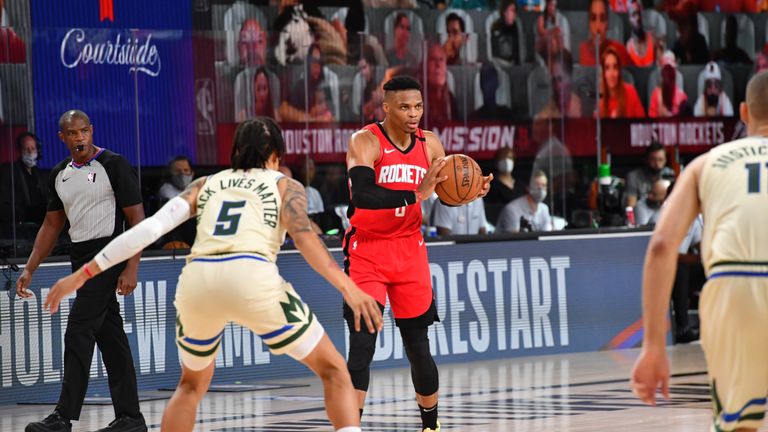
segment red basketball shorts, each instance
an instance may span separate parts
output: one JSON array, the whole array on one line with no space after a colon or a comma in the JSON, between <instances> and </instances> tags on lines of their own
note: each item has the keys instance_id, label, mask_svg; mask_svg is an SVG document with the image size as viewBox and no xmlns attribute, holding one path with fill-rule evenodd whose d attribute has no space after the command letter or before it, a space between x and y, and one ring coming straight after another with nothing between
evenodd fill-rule
<instances>
[{"instance_id":1,"label":"red basketball shorts","mask_svg":"<svg viewBox=\"0 0 768 432\"><path fill-rule=\"evenodd\" d=\"M372 238L358 232L352 226L347 232L344 239L343 248L345 255L345 269L353 281L364 291L376 299L381 305L385 305L388 296L395 319L404 319L417 317L425 313L432 303L433 295L427 252L422 235L418 233L412 236L390 239Z\"/></svg>"}]
</instances>

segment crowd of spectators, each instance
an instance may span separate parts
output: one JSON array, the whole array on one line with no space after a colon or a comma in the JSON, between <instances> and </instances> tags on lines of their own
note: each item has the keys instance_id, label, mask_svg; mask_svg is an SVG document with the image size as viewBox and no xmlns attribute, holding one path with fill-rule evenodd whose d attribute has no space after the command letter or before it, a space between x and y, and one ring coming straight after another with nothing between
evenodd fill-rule
<instances>
[{"instance_id":1,"label":"crowd of spectators","mask_svg":"<svg viewBox=\"0 0 768 432\"><path fill-rule=\"evenodd\" d=\"M218 44L216 58L219 122L239 122L255 116L269 116L286 123L341 122L363 124L383 119L381 84L396 74L416 75L423 85L426 109L422 126L429 129L453 123L532 121L531 139L537 147L554 142L566 149L568 137L553 120L600 117L605 118L734 117L747 78L768 66L765 20L756 19L762 3L743 1L693 0L584 0L560 3L556 0L442 1L406 0L359 0L346 2L344 7L318 7L310 1L280 1L278 6L259 7L242 0L216 5L227 44ZM45 178L34 165L31 149L17 147L17 162L2 171L3 178L13 179L14 194L4 193L3 222L40 222ZM517 188L511 174L514 159L510 151L483 167L496 172L494 187L484 203L484 216L490 231L513 198L527 197L530 207L537 201L528 178ZM344 166L319 166L320 176L309 163L291 168L305 181L321 213L340 215L336 207L347 202ZM151 197L163 201L174 195L194 176L190 161L182 156L171 161L167 178ZM627 177L626 202L633 206L647 197L649 190L636 190L637 171ZM550 186L572 190L573 178L549 177ZM16 142L34 142L31 134ZM513 100L522 94L524 108ZM325 218L322 225L334 226ZM578 180L586 186L592 180Z\"/></svg>"},{"instance_id":2,"label":"crowd of spectators","mask_svg":"<svg viewBox=\"0 0 768 432\"><path fill-rule=\"evenodd\" d=\"M240 0L226 7L223 26L233 48L224 55L217 55L218 117L221 121L238 121L258 115L269 115L283 122L348 122L362 124L382 118L380 86L386 77L406 73L418 77L428 90L425 123L431 127L482 119L495 121L558 118L647 118L698 116L734 116L748 77L767 63L766 22L757 18L757 2L702 0L583 0L561 4L556 0L442 1L355 1L347 2L347 7L315 7L314 2L284 1L277 7L261 8ZM527 84L505 95L489 96L509 81L521 83L520 77L526 77ZM539 98L541 102L531 106L528 101Z\"/></svg>"},{"instance_id":3,"label":"crowd of spectators","mask_svg":"<svg viewBox=\"0 0 768 432\"><path fill-rule=\"evenodd\" d=\"M532 121L532 140L550 160L555 151L568 160L569 168L558 171L526 161L517 164L512 148L500 148L493 161L482 161L484 170L495 174L488 196L463 207L448 207L433 198L424 207L424 229L434 227L438 235L510 233L630 223L623 211L632 207L635 225L654 225L675 176L665 147L656 142L647 149L645 161L615 182L621 190L611 208L619 208L619 218L604 217L605 201L590 199L590 184L597 184L596 177L573 170L556 119L598 119L696 117L734 117L748 77L768 67L768 25L754 14L765 11L767 3L744 0L581 0L573 4L551 0L388 0L355 0L342 7L319 8L309 1L281 1L278 7L257 7L243 0L229 5L218 4L226 43L216 43L217 110L219 122L239 122L262 115L284 123L368 123L384 119L382 84L396 74L410 74L421 81L425 102L424 129L476 122ZM45 216L48 187L47 173L36 166L42 155L40 141L31 132L17 135L13 163L1 166L0 238L33 236ZM305 184L314 231L336 237L345 229L345 209L349 199L345 166L338 164L317 166L311 157L281 170ZM160 181L153 182L145 195L148 213L183 190L196 176L190 159L182 155L171 159ZM0 62L25 62L25 45L11 29L1 28ZM188 247L195 241L192 221L165 236L156 246L170 248ZM579 219L582 210L591 213L587 223ZM0 22L7 15L0 0Z\"/></svg>"}]
</instances>

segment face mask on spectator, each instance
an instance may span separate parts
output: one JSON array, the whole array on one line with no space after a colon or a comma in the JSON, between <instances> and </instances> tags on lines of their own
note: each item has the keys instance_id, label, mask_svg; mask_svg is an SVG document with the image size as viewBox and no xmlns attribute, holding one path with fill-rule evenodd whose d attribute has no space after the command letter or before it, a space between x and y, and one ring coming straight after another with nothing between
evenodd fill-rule
<instances>
[{"instance_id":1,"label":"face mask on spectator","mask_svg":"<svg viewBox=\"0 0 768 432\"><path fill-rule=\"evenodd\" d=\"M547 195L547 193L546 189L531 187L529 191L529 193L532 198L535 202L540 203L544 201Z\"/></svg>"},{"instance_id":2,"label":"face mask on spectator","mask_svg":"<svg viewBox=\"0 0 768 432\"><path fill-rule=\"evenodd\" d=\"M28 153L22 154L21 158L24 165L30 168L34 167L36 166L38 154L35 152L33 153Z\"/></svg>"},{"instance_id":3,"label":"face mask on spectator","mask_svg":"<svg viewBox=\"0 0 768 432\"><path fill-rule=\"evenodd\" d=\"M499 160L497 164L497 171L501 173L507 174L512 172L514 167L514 160L510 158L504 158L506 159Z\"/></svg>"},{"instance_id":4,"label":"face mask on spectator","mask_svg":"<svg viewBox=\"0 0 768 432\"><path fill-rule=\"evenodd\" d=\"M708 106L712 106L713 107L718 105L719 99L719 95L717 94L707 94L706 97L706 102Z\"/></svg>"},{"instance_id":5,"label":"face mask on spectator","mask_svg":"<svg viewBox=\"0 0 768 432\"><path fill-rule=\"evenodd\" d=\"M177 174L171 177L171 183L177 188L181 190L185 189L191 182L193 178L192 174L187 175L181 174Z\"/></svg>"},{"instance_id":6,"label":"face mask on spectator","mask_svg":"<svg viewBox=\"0 0 768 432\"><path fill-rule=\"evenodd\" d=\"M649 208L653 209L657 209L660 208L661 204L661 202L653 200L647 199L646 200L646 204Z\"/></svg>"}]
</instances>

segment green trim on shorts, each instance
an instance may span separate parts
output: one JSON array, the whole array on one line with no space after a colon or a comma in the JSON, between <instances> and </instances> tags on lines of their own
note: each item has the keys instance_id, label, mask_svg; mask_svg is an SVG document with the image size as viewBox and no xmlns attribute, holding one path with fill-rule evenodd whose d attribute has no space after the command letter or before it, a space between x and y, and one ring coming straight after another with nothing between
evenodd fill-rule
<instances>
[{"instance_id":1,"label":"green trim on shorts","mask_svg":"<svg viewBox=\"0 0 768 432\"><path fill-rule=\"evenodd\" d=\"M216 352L221 343L221 336L216 343L214 347L209 350L205 351L201 351L190 348L183 344L182 338L184 337L183 329L183 325L181 323L178 313L176 317L177 331L177 345L189 353L196 356L201 357L207 357Z\"/></svg>"},{"instance_id":2,"label":"green trim on shorts","mask_svg":"<svg viewBox=\"0 0 768 432\"><path fill-rule=\"evenodd\" d=\"M712 401L714 405L713 427L716 432L727 432L718 425L718 421L723 411L723 407L718 394L715 380L712 380L710 386L712 397ZM764 410L759 412L749 413L741 415L738 419L729 423L738 423L744 421L760 421L764 420L765 414Z\"/></svg>"},{"instance_id":3,"label":"green trim on shorts","mask_svg":"<svg viewBox=\"0 0 768 432\"><path fill-rule=\"evenodd\" d=\"M758 262L760 261L720 261L711 265L710 268L721 266L733 265L740 266L768 266L768 261Z\"/></svg>"},{"instance_id":4,"label":"green trim on shorts","mask_svg":"<svg viewBox=\"0 0 768 432\"><path fill-rule=\"evenodd\" d=\"M184 345L182 341L177 340L177 345L189 353L196 356L201 357L207 357L215 353L219 346L221 342L221 337L217 342L214 347L209 350L205 351L201 351L195 350Z\"/></svg>"},{"instance_id":5,"label":"green trim on shorts","mask_svg":"<svg viewBox=\"0 0 768 432\"><path fill-rule=\"evenodd\" d=\"M750 420L753 421L760 421L764 419L765 413L763 412L757 412L753 413L747 414L741 416L738 421Z\"/></svg>"},{"instance_id":6,"label":"green trim on shorts","mask_svg":"<svg viewBox=\"0 0 768 432\"><path fill-rule=\"evenodd\" d=\"M738 423L744 421L762 421L764 418L764 412L758 412L756 413L752 413L743 415L737 420L733 423ZM728 432L732 430L731 428L727 431L721 428L717 423L717 421L713 421L713 427L716 432ZM719 415L715 415L714 420L719 419Z\"/></svg>"},{"instance_id":7,"label":"green trim on shorts","mask_svg":"<svg viewBox=\"0 0 768 432\"><path fill-rule=\"evenodd\" d=\"M304 325L295 333L289 337L281 341L274 344L266 344L270 349L275 350L282 348L298 339L308 329L312 323L314 319L314 314L310 309L308 317L308 322Z\"/></svg>"},{"instance_id":8,"label":"green trim on shorts","mask_svg":"<svg viewBox=\"0 0 768 432\"><path fill-rule=\"evenodd\" d=\"M716 386L716 381L712 380L710 384L710 388L712 399L714 405L715 417L718 418L723 409L721 401L720 401Z\"/></svg>"},{"instance_id":9,"label":"green trim on shorts","mask_svg":"<svg viewBox=\"0 0 768 432\"><path fill-rule=\"evenodd\" d=\"M710 389L713 407L712 425L715 432L725 432L718 426L718 421L723 408L717 391L715 379L710 382Z\"/></svg>"}]
</instances>

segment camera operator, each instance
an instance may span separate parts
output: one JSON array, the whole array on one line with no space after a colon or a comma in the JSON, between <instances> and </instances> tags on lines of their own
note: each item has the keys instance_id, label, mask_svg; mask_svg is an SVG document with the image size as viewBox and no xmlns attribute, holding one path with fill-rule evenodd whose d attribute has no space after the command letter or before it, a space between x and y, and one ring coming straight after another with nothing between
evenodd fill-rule
<instances>
[{"instance_id":1,"label":"camera operator","mask_svg":"<svg viewBox=\"0 0 768 432\"><path fill-rule=\"evenodd\" d=\"M674 179L674 171L670 168L666 166L667 161L667 157L665 149L663 145L657 141L653 141L646 151L645 154L646 165L635 169L629 172L626 179L626 206L635 207L639 199L647 195L650 191L656 181L660 179Z\"/></svg>"}]
</instances>

